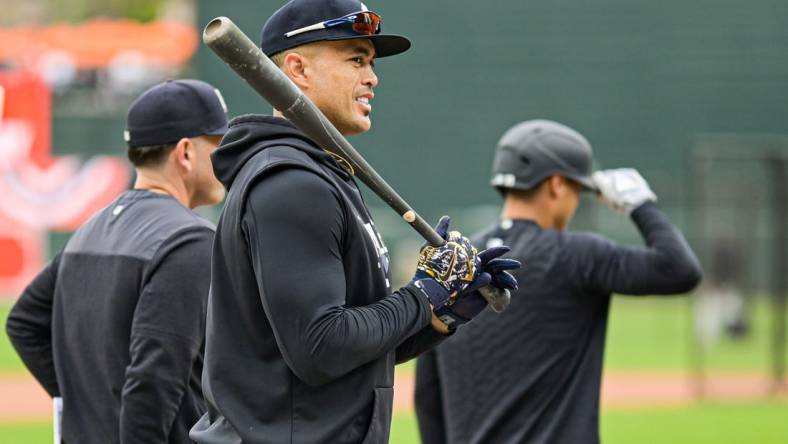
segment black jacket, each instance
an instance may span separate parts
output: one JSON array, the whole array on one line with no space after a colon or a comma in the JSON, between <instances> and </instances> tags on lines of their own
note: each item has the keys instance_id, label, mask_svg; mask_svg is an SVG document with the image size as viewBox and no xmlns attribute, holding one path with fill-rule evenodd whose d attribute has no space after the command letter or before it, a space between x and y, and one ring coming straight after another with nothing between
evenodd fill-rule
<instances>
[{"instance_id":1,"label":"black jacket","mask_svg":"<svg viewBox=\"0 0 788 444\"><path fill-rule=\"evenodd\" d=\"M245 116L233 120L220 148L213 156L215 173L229 190L216 235L212 265L212 287L208 310L205 371L202 378L209 412L192 429L191 437L201 443L383 443L388 439L392 409L394 364L416 356L442 339L430 325L431 313L427 299L412 285L391 293L388 253L372 221L353 178L330 155L320 149L284 119L261 116Z\"/></svg>"},{"instance_id":2,"label":"black jacket","mask_svg":"<svg viewBox=\"0 0 788 444\"><path fill-rule=\"evenodd\" d=\"M655 204L647 203L633 212L632 216L648 247L623 246L597 235L541 229L535 222L528 220L506 221L475 238L474 242L482 248L503 243L513 248L507 256L523 261L524 267L514 273L520 285L508 309L499 315L487 310L474 319L474 329L461 330L434 351L419 359L417 367L416 408L424 444L543 443L598 443L599 395L610 295L614 293L637 295L684 293L690 291L700 280L702 268L681 234Z\"/></svg>"},{"instance_id":3,"label":"black jacket","mask_svg":"<svg viewBox=\"0 0 788 444\"><path fill-rule=\"evenodd\" d=\"M188 430L205 410L200 383L206 308L210 275L210 256L213 226L170 196L139 190L126 192L75 232L64 248L25 290L9 314L7 325L8 336L25 364L50 395L63 397L62 437L66 443L188 443Z\"/></svg>"}]
</instances>

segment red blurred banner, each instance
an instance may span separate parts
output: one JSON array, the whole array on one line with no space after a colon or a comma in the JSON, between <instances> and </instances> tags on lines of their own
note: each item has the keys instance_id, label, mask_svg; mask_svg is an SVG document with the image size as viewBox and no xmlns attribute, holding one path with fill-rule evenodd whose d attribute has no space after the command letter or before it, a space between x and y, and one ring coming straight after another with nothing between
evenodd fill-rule
<instances>
[{"instance_id":1,"label":"red blurred banner","mask_svg":"<svg viewBox=\"0 0 788 444\"><path fill-rule=\"evenodd\" d=\"M46 233L50 230L71 231L83 223L96 211L106 205L126 187L129 179L129 170L122 158L101 156L90 159L83 165L73 156L51 157L51 122L52 116L51 93L46 83L31 71L0 71L0 298L15 297L40 269L48 255L46 249Z\"/></svg>"},{"instance_id":2,"label":"red blurred banner","mask_svg":"<svg viewBox=\"0 0 788 444\"><path fill-rule=\"evenodd\" d=\"M0 28L0 62L20 64L24 66L34 66L39 58L47 54L57 53L66 55L78 69L95 69L106 68L119 55L130 52L138 54L153 63L178 66L187 62L198 49L198 34L192 25L171 21L156 21L149 23L143 23L127 20L97 18L81 24L56 23L44 26L21 25L13 27Z\"/></svg>"}]
</instances>

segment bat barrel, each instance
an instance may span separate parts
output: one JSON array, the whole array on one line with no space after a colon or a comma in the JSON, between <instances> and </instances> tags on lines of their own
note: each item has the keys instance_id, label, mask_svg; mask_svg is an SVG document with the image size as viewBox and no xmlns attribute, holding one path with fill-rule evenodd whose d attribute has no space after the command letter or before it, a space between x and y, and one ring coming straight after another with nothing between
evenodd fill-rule
<instances>
[{"instance_id":1,"label":"bat barrel","mask_svg":"<svg viewBox=\"0 0 788 444\"><path fill-rule=\"evenodd\" d=\"M292 107L302 95L301 91L285 76L281 75L279 69L262 51L257 45L253 42L227 17L218 17L209 22L203 32L203 41L211 49L234 71L277 110L286 110Z\"/></svg>"},{"instance_id":2,"label":"bat barrel","mask_svg":"<svg viewBox=\"0 0 788 444\"><path fill-rule=\"evenodd\" d=\"M219 37L227 34L227 30L228 26L231 26L232 22L225 17L217 17L210 21L206 26L203 33L203 39L206 44L211 45L212 42Z\"/></svg>"}]
</instances>

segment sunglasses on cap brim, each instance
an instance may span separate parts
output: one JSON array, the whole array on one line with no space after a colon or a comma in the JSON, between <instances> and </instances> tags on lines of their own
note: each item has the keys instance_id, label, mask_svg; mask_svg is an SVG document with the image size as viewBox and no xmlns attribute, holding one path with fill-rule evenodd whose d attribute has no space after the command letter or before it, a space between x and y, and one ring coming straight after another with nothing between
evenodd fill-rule
<instances>
[{"instance_id":1,"label":"sunglasses on cap brim","mask_svg":"<svg viewBox=\"0 0 788 444\"><path fill-rule=\"evenodd\" d=\"M357 34L369 36L377 34L381 31L380 25L381 19L378 14L370 11L357 11L338 18L328 20L304 27L285 33L286 38L295 36L303 33L347 24L351 24L353 29Z\"/></svg>"}]
</instances>

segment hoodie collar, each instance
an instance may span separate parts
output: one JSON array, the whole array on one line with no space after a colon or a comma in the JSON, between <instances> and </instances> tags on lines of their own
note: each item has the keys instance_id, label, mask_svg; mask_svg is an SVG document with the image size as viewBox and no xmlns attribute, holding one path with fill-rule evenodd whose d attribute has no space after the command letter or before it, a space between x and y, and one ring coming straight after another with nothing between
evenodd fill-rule
<instances>
[{"instance_id":1,"label":"hoodie collar","mask_svg":"<svg viewBox=\"0 0 788 444\"><path fill-rule=\"evenodd\" d=\"M286 119L272 116L251 114L237 117L231 120L229 124L229 129L218 148L212 155L213 168L216 176L225 186L229 190L236 176L250 158L266 148L285 145L290 146L304 152L316 161L328 167L344 180L348 180L352 175L340 163L350 166L344 159L337 161L334 156L320 148L299 129Z\"/></svg>"}]
</instances>

